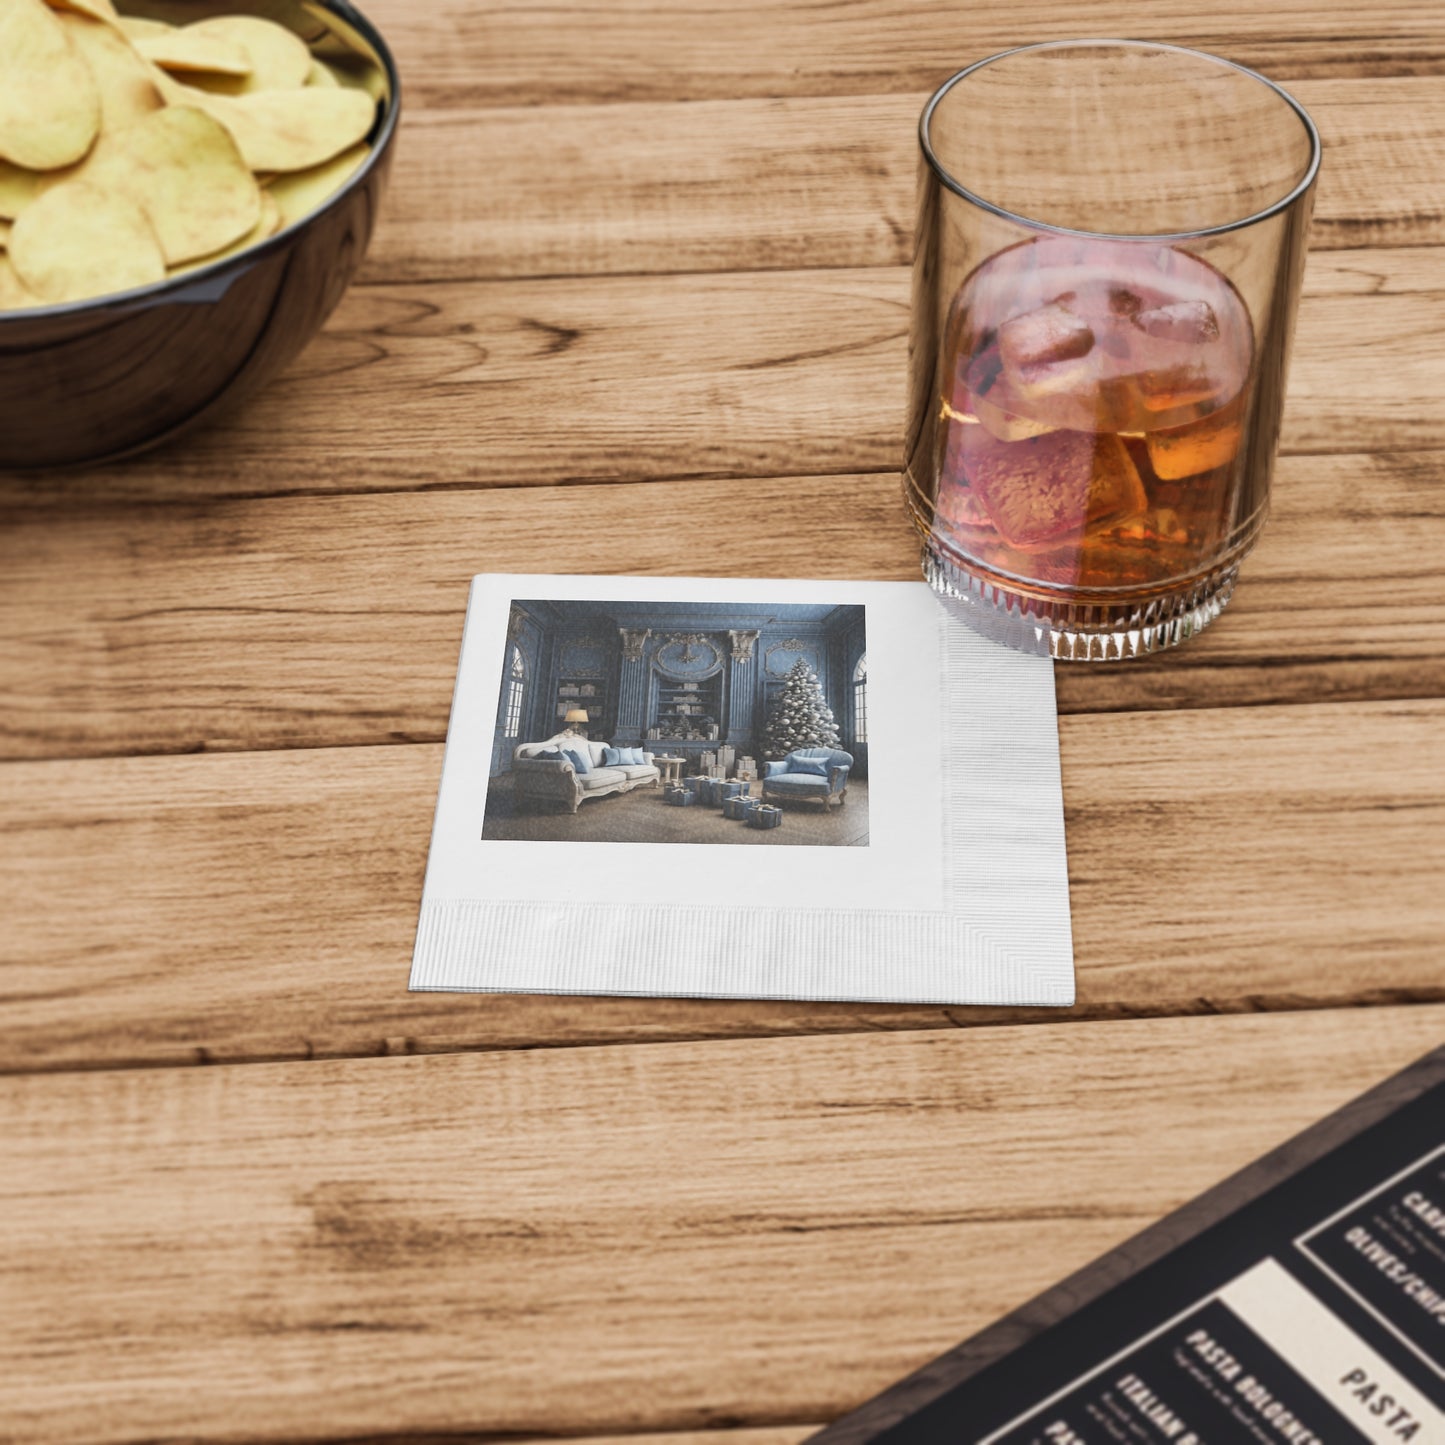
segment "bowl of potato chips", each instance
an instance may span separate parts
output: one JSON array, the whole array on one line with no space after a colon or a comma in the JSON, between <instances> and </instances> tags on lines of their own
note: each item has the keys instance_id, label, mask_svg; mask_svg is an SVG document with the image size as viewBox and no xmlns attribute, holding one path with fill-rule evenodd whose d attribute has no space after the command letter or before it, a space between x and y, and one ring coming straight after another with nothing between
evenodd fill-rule
<instances>
[{"instance_id":1,"label":"bowl of potato chips","mask_svg":"<svg viewBox=\"0 0 1445 1445\"><path fill-rule=\"evenodd\" d=\"M0 467L71 465L124 455L157 444L258 387L296 355L335 308L365 254L386 178L399 110L399 83L392 57L376 29L341 0L110 0L0 0Z\"/></svg>"}]
</instances>

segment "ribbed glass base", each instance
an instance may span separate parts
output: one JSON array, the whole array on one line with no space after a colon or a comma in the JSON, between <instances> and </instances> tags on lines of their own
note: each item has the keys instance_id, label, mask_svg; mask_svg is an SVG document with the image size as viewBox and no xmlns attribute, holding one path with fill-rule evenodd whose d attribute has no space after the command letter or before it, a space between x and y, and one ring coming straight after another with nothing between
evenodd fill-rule
<instances>
[{"instance_id":1,"label":"ribbed glass base","mask_svg":"<svg viewBox=\"0 0 1445 1445\"><path fill-rule=\"evenodd\" d=\"M927 546L923 550L923 574L947 608L979 633L1017 650L1069 661L1116 661L1144 655L1178 645L1197 634L1218 617L1230 600L1238 573L1238 560L1190 583L1185 589L1139 601L1065 601L1014 591L995 579L973 573Z\"/></svg>"}]
</instances>

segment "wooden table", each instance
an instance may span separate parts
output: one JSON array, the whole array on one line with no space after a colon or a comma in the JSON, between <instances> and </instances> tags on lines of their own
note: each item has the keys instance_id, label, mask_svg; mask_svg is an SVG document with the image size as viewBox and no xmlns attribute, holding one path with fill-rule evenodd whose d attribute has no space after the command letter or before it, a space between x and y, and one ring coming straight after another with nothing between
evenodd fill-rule
<instances>
[{"instance_id":1,"label":"wooden table","mask_svg":"<svg viewBox=\"0 0 1445 1445\"><path fill-rule=\"evenodd\" d=\"M3 1024L0 1030L0 1436L33 1442L652 1437L788 1445L1439 1042L1445 1033L1445 166L1445 22L1437 3L1170 3L1149 11L1153 35L1212 48L1284 80L1317 117L1327 144L1271 524L1225 619L1175 656L1058 676L1080 1002L1070 1013L423 994L404 991L469 575L490 569L915 578L917 557L898 500L917 110L948 70L1006 45L1070 33L1136 33L1138 10L1119 1L770 3L582 0L563 11L491 0L372 0L409 86L395 185L362 280L291 374L232 419L154 456L100 470L0 480ZM695 546L701 519L728 522L728 549Z\"/></svg>"}]
</instances>

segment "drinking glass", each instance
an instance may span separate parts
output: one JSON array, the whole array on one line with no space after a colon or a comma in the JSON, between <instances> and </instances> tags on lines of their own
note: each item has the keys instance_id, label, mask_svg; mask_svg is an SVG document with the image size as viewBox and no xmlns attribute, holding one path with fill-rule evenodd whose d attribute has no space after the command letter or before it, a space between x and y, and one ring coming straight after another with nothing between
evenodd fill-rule
<instances>
[{"instance_id":1,"label":"drinking glass","mask_svg":"<svg viewBox=\"0 0 1445 1445\"><path fill-rule=\"evenodd\" d=\"M945 604L981 632L1021 649L1079 661L1125 658L1181 643L1219 616L1265 520L1320 145L1309 115L1278 86L1242 66L1178 46L1119 40L1075 40L1011 49L962 70L937 90L921 116L920 204L913 277L905 502L923 537L923 572Z\"/></svg>"}]
</instances>

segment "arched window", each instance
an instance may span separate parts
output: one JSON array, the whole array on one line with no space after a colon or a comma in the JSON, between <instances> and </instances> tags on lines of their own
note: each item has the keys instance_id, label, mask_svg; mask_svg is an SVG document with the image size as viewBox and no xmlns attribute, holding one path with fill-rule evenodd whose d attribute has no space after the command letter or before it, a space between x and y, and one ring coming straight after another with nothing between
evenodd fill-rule
<instances>
[{"instance_id":1,"label":"arched window","mask_svg":"<svg viewBox=\"0 0 1445 1445\"><path fill-rule=\"evenodd\" d=\"M519 648L514 644L511 649L507 686L503 735L508 738L514 738L519 735L522 717L523 703L526 684L526 665Z\"/></svg>"},{"instance_id":2,"label":"arched window","mask_svg":"<svg viewBox=\"0 0 1445 1445\"><path fill-rule=\"evenodd\" d=\"M867 678L866 651L859 658L853 672L852 682L853 728L854 742L867 742Z\"/></svg>"}]
</instances>

